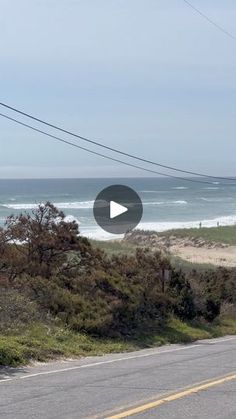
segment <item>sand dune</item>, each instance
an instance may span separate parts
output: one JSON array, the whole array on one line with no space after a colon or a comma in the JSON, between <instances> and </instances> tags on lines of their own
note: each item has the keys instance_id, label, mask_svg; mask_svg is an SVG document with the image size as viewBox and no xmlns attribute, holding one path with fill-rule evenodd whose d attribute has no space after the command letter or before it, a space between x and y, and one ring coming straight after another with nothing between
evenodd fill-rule
<instances>
[{"instance_id":1,"label":"sand dune","mask_svg":"<svg viewBox=\"0 0 236 419\"><path fill-rule=\"evenodd\" d=\"M236 246L230 246L226 248L213 248L211 249L203 247L185 246L186 247L174 246L169 249L171 253L193 263L208 264L219 266L232 267L236 267Z\"/></svg>"}]
</instances>

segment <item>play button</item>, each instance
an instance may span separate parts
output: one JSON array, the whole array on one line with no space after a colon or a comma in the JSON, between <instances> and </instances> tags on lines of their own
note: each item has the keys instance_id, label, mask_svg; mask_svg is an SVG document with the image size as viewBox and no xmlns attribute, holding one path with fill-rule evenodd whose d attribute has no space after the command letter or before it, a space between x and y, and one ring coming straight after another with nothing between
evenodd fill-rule
<instances>
[{"instance_id":1,"label":"play button","mask_svg":"<svg viewBox=\"0 0 236 419\"><path fill-rule=\"evenodd\" d=\"M101 228L110 233L115 234L123 234L135 228L141 220L143 211L141 199L135 191L129 187L121 185L112 185L102 190L98 195L94 203L93 211L94 213L94 218Z\"/></svg>"},{"instance_id":2,"label":"play button","mask_svg":"<svg viewBox=\"0 0 236 419\"><path fill-rule=\"evenodd\" d=\"M111 219L116 217L128 211L128 208L124 207L124 206L117 203L113 201L110 201L110 217Z\"/></svg>"}]
</instances>

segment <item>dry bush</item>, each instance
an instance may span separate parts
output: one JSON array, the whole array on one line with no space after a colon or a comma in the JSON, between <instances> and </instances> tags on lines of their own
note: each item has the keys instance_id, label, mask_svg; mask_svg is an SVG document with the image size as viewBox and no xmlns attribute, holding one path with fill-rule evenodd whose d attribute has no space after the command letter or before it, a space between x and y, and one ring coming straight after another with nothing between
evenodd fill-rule
<instances>
[{"instance_id":1,"label":"dry bush","mask_svg":"<svg viewBox=\"0 0 236 419\"><path fill-rule=\"evenodd\" d=\"M25 296L21 294L17 291L13 289L6 289L2 288L0 291L0 332L6 333L11 330L15 330L16 331L31 323L39 320L41 316L37 304Z\"/></svg>"}]
</instances>

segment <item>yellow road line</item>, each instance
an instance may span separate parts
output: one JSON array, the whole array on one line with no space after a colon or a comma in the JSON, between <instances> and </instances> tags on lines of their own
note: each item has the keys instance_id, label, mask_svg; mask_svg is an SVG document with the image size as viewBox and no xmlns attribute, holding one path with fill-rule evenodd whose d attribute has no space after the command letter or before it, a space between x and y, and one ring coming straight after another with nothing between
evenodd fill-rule
<instances>
[{"instance_id":1,"label":"yellow road line","mask_svg":"<svg viewBox=\"0 0 236 419\"><path fill-rule=\"evenodd\" d=\"M236 374L235 374L217 379L211 380L206 383L200 384L182 391L180 392L169 395L157 400L122 412L106 418L107 419L119 419L126 418L133 415L138 414L151 409L156 408L163 404L188 396L218 385L231 381L236 380Z\"/></svg>"}]
</instances>

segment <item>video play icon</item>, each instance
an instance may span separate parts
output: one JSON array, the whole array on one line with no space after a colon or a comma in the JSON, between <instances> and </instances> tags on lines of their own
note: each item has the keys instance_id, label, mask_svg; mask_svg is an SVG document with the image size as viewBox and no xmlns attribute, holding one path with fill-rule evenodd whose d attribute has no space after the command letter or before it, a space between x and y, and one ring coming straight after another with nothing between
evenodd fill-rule
<instances>
[{"instance_id":1,"label":"video play icon","mask_svg":"<svg viewBox=\"0 0 236 419\"><path fill-rule=\"evenodd\" d=\"M116 202L112 201L110 201L110 218L112 219L128 211L128 208Z\"/></svg>"},{"instance_id":2,"label":"video play icon","mask_svg":"<svg viewBox=\"0 0 236 419\"><path fill-rule=\"evenodd\" d=\"M139 223L142 217L143 209L141 199L135 191L129 187L122 185L112 185L102 190L98 195L94 203L93 211L94 213L94 218L101 228L110 233L115 234L123 234L135 228Z\"/></svg>"}]
</instances>

